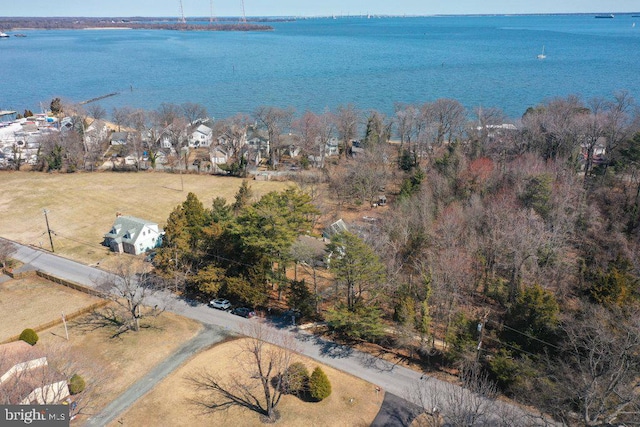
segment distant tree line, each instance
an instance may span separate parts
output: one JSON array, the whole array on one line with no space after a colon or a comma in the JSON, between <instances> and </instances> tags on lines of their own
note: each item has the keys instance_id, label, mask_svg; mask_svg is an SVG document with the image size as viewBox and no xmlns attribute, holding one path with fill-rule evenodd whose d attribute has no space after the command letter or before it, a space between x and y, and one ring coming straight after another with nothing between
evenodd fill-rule
<instances>
[{"instance_id":1,"label":"distant tree line","mask_svg":"<svg viewBox=\"0 0 640 427\"><path fill-rule=\"evenodd\" d=\"M40 29L73 29L96 28L120 28L143 29L199 31L269 31L274 29L268 25L243 22L231 23L216 22L211 25L201 25L164 21L157 18L100 18L78 17L33 17L25 18L21 17L11 18L0 18L0 28L7 29L21 28Z\"/></svg>"}]
</instances>

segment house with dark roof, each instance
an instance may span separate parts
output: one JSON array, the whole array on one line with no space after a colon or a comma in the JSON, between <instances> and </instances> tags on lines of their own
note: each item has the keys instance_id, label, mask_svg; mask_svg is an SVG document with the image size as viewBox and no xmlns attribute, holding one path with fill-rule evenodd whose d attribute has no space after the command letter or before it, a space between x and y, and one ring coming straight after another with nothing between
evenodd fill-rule
<instances>
[{"instance_id":1,"label":"house with dark roof","mask_svg":"<svg viewBox=\"0 0 640 427\"><path fill-rule=\"evenodd\" d=\"M118 215L110 231L104 235L104 240L103 245L110 247L113 252L123 253L121 252L137 255L143 253L158 247L161 245L164 232L156 223L138 218Z\"/></svg>"}]
</instances>

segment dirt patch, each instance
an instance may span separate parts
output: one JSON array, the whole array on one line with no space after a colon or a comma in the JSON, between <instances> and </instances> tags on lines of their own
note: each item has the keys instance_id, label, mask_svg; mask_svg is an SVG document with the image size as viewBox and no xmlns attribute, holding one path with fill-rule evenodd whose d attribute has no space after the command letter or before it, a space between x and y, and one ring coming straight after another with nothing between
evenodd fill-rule
<instances>
[{"instance_id":1,"label":"dirt patch","mask_svg":"<svg viewBox=\"0 0 640 427\"><path fill-rule=\"evenodd\" d=\"M185 200L188 193L193 192L207 208L215 197L223 197L230 203L242 182L240 178L223 177L208 175L184 175L155 172L125 173L102 172L69 174L1 171L3 187L12 189L0 193L0 235L22 243L50 249L43 209L48 209L48 217L56 253L82 262L94 264L109 255L108 248L101 246L103 235L111 228L117 212L157 222L162 226L173 209ZM285 189L288 184L284 182L250 181L250 186L256 198L270 191Z\"/></svg>"},{"instance_id":2,"label":"dirt patch","mask_svg":"<svg viewBox=\"0 0 640 427\"><path fill-rule=\"evenodd\" d=\"M93 397L91 404L91 413L97 413L135 382L141 378L185 342L194 337L202 327L200 323L165 311L158 317L142 323L140 332L128 332L113 339L114 329L107 327L90 330L86 326L87 315L69 323L69 341L66 341L64 329L62 325L41 332L38 345L49 346L61 346L69 352L79 355L99 372L94 373L100 378L99 394ZM79 417L79 422L82 423L83 417Z\"/></svg>"},{"instance_id":3,"label":"dirt patch","mask_svg":"<svg viewBox=\"0 0 640 427\"><path fill-rule=\"evenodd\" d=\"M216 346L196 356L166 379L140 400L127 412L110 424L111 427L149 425L196 426L212 425L253 426L262 424L258 414L247 409L234 407L222 412L214 413L203 413L201 409L189 401L197 396L194 387L185 378L205 368L209 371L228 376L239 375L236 361L240 351L239 341L231 341ZM282 418L276 424L282 426L369 426L379 411L384 395L376 395L375 387L371 384L326 366L322 366L332 385L332 394L322 402L317 403L305 402L293 396L284 396L278 408ZM296 358L306 364L310 371L318 366L318 362L299 356Z\"/></svg>"},{"instance_id":4,"label":"dirt patch","mask_svg":"<svg viewBox=\"0 0 640 427\"><path fill-rule=\"evenodd\" d=\"M69 315L90 305L100 301L100 299L58 284L36 277L9 280L0 284L0 342L19 334L26 328L35 328L48 322L61 318L61 314Z\"/></svg>"}]
</instances>

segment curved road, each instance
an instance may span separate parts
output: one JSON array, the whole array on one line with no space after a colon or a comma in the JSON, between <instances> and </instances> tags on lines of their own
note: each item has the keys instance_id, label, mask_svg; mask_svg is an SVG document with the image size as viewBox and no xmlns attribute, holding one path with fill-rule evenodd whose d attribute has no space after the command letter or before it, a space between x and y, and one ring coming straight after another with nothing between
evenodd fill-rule
<instances>
[{"instance_id":1,"label":"curved road","mask_svg":"<svg viewBox=\"0 0 640 427\"><path fill-rule=\"evenodd\" d=\"M410 395L411 387L423 380L424 376L420 373L348 347L331 342L302 331L288 329L283 332L293 334L297 343L297 351L322 363L351 374L376 385L386 392L410 400L412 404L421 405L417 398ZM90 287L96 287L96 283L110 276L107 272L63 258L42 250L14 243L17 249L12 257L41 271ZM226 333L240 333L253 321L229 314L228 312L212 309L203 304L187 302L167 292L154 295L150 304L164 304L167 310L198 321L204 324L224 329ZM430 377L430 391L438 395L450 393L452 385ZM499 401L499 404L508 406L508 412L519 411L523 419L533 415ZM532 420L526 425L549 425L548 422ZM441 414L446 417L447 408L440 407ZM372 390L372 396L377 393Z\"/></svg>"}]
</instances>

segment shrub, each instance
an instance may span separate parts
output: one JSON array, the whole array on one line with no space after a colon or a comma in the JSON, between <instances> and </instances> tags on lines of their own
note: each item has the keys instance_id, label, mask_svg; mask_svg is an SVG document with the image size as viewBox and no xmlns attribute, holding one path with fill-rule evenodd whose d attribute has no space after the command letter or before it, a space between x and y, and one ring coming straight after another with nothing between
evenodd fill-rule
<instances>
[{"instance_id":1,"label":"shrub","mask_svg":"<svg viewBox=\"0 0 640 427\"><path fill-rule=\"evenodd\" d=\"M39 338L37 334L33 329L28 328L24 330L21 332L19 339L26 342L32 346L36 344Z\"/></svg>"},{"instance_id":2,"label":"shrub","mask_svg":"<svg viewBox=\"0 0 640 427\"><path fill-rule=\"evenodd\" d=\"M331 392L331 385L329 379L320 367L316 367L313 372L310 378L309 383L309 391L312 398L318 401L320 401L330 396Z\"/></svg>"},{"instance_id":3,"label":"shrub","mask_svg":"<svg viewBox=\"0 0 640 427\"><path fill-rule=\"evenodd\" d=\"M283 375L281 385L282 390L286 393L301 396L306 391L309 380L309 373L305 365L299 361L291 364Z\"/></svg>"},{"instance_id":4,"label":"shrub","mask_svg":"<svg viewBox=\"0 0 640 427\"><path fill-rule=\"evenodd\" d=\"M69 381L68 385L70 394L74 395L77 394L81 393L85 388L85 382L83 378L78 374L74 374Z\"/></svg>"}]
</instances>

